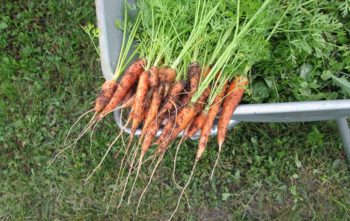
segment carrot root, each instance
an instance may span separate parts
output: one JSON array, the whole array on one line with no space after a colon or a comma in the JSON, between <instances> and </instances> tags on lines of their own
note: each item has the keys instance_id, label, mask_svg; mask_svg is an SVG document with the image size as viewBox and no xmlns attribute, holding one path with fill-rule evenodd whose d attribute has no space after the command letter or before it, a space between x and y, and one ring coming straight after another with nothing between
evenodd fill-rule
<instances>
[{"instance_id":1,"label":"carrot root","mask_svg":"<svg viewBox=\"0 0 350 221\"><path fill-rule=\"evenodd\" d=\"M228 126L233 113L239 104L243 96L245 90L245 86L249 83L247 78L242 76L238 76L232 81L227 90L227 95L223 102L221 114L219 118L218 125L218 134L217 138L220 149L226 137L226 135Z\"/></svg>"},{"instance_id":2,"label":"carrot root","mask_svg":"<svg viewBox=\"0 0 350 221\"><path fill-rule=\"evenodd\" d=\"M144 196L150 184L151 183L154 176L155 172L164 156L164 154L162 154L158 159L156 164L152 172L148 182L146 186L142 192L140 197L138 201L138 203L136 209L136 214L138 214L138 210L141 203L142 199Z\"/></svg>"},{"instance_id":3,"label":"carrot root","mask_svg":"<svg viewBox=\"0 0 350 221\"><path fill-rule=\"evenodd\" d=\"M173 218L176 213L181 202L182 197L185 193L185 191L190 183L191 180L194 174L194 173L198 160L195 160L192 170L190 174L190 176L185 184L185 186L183 187L177 202L177 204L169 219L170 221Z\"/></svg>"},{"instance_id":4,"label":"carrot root","mask_svg":"<svg viewBox=\"0 0 350 221\"><path fill-rule=\"evenodd\" d=\"M94 109L90 109L92 110L89 110L84 113L80 116L78 118L73 124L70 128L65 138L63 146L64 145L66 145L67 140L70 135L72 130L77 123L85 116L91 112L95 110ZM90 119L94 119L96 115L96 112L93 117Z\"/></svg>"},{"instance_id":5,"label":"carrot root","mask_svg":"<svg viewBox=\"0 0 350 221\"><path fill-rule=\"evenodd\" d=\"M149 77L148 71L146 71L141 74L138 84L135 96L135 99L132 110L133 108L132 120L133 118L131 129L131 138L132 138L136 130L142 121L143 119L144 104L149 88L148 75Z\"/></svg>"},{"instance_id":6,"label":"carrot root","mask_svg":"<svg viewBox=\"0 0 350 221\"><path fill-rule=\"evenodd\" d=\"M223 87L222 91L215 97L213 104L210 108L208 112L208 116L202 128L201 134L200 136L198 148L196 156L196 159L199 160L203 154L205 150L207 143L209 139L210 133L214 120L216 116L219 111L222 99L224 97L226 90L226 83Z\"/></svg>"},{"instance_id":7,"label":"carrot root","mask_svg":"<svg viewBox=\"0 0 350 221\"><path fill-rule=\"evenodd\" d=\"M190 127L186 135L186 139L187 138L193 137L199 130L201 130L208 116L208 112L206 110L202 110L196 117Z\"/></svg>"},{"instance_id":8,"label":"carrot root","mask_svg":"<svg viewBox=\"0 0 350 221\"><path fill-rule=\"evenodd\" d=\"M102 86L101 90L95 101L95 105L94 109L96 113L100 112L109 102L111 99L118 86L118 83L114 80L108 80L107 82L106 80Z\"/></svg>"},{"instance_id":9,"label":"carrot root","mask_svg":"<svg viewBox=\"0 0 350 221\"><path fill-rule=\"evenodd\" d=\"M179 81L174 84L166 101L160 112L160 116L161 116L172 110L176 107L176 103L178 100L181 92L183 91L185 83L184 81Z\"/></svg>"},{"instance_id":10,"label":"carrot root","mask_svg":"<svg viewBox=\"0 0 350 221\"><path fill-rule=\"evenodd\" d=\"M123 76L119 83L117 88L108 104L107 104L101 112L99 118L101 118L112 111L113 110L123 101L128 92L132 87L138 79L141 74L142 74L144 70L145 60L143 59L138 59L129 67Z\"/></svg>"}]
</instances>

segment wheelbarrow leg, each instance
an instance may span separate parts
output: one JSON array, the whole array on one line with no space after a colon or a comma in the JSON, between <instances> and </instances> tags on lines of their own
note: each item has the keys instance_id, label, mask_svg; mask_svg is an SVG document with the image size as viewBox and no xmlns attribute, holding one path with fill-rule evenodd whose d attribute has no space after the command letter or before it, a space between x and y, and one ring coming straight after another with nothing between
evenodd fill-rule
<instances>
[{"instance_id":1,"label":"wheelbarrow leg","mask_svg":"<svg viewBox=\"0 0 350 221\"><path fill-rule=\"evenodd\" d=\"M348 124L346 118L339 118L341 119L337 119L338 130L339 130L341 137L344 148L345 153L349 163L350 163L350 132Z\"/></svg>"}]
</instances>

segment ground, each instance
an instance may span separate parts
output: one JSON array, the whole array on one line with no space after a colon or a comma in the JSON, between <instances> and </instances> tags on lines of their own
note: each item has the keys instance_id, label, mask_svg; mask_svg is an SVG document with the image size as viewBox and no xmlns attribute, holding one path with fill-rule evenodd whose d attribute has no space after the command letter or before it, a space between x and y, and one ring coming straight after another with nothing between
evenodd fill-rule
<instances>
[{"instance_id":1,"label":"ground","mask_svg":"<svg viewBox=\"0 0 350 221\"><path fill-rule=\"evenodd\" d=\"M67 151L49 167L49 162L63 146L64 138L75 119L85 111L91 108L92 102L103 80L98 56L91 42L81 27L89 23L96 24L94 0L59 1L49 0L41 3L37 1L6 1L1 5L0 24L0 175L0 220L7 220L62 220L127 220L133 218L137 220L160 220L168 218L175 206L179 193L171 177L175 147L171 148L156 174L153 182L141 205L138 215L134 214L138 197L148 180L150 171L146 165L142 171L129 206L125 201L118 210L118 192L113 198L109 211L105 214L118 170L119 161L109 154L102 166L88 182L84 181L101 159L107 146L119 131L111 116L98 127L90 145L89 135L81 140L74 149ZM318 123L268 124L241 124L231 131L223 149L221 160L213 180L208 180L217 152L217 146L213 138L200 162L187 192L188 204L184 198L176 215L176 219L209 220L344 220L349 219L350 203L350 176L348 166L334 122ZM197 141L188 141L182 147L178 157L176 175L180 184L184 184L192 167ZM117 143L112 151L117 150L121 143ZM83 126L86 120L78 125Z\"/></svg>"}]
</instances>

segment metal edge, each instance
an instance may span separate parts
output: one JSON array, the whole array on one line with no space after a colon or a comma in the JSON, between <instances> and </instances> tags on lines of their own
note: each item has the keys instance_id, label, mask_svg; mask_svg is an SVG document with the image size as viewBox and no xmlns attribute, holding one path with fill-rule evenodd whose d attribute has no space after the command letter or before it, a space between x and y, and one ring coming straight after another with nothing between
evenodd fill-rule
<instances>
[{"instance_id":1,"label":"metal edge","mask_svg":"<svg viewBox=\"0 0 350 221\"><path fill-rule=\"evenodd\" d=\"M328 111L341 110L350 110L350 99L346 99L344 100L338 100L316 101L307 101L293 102L271 103L249 104L243 104L239 105L239 106L235 112L236 115L247 114L258 114L262 113L266 114L281 113L291 112L316 111L321 111L319 110L325 111L330 110Z\"/></svg>"},{"instance_id":2,"label":"metal edge","mask_svg":"<svg viewBox=\"0 0 350 221\"><path fill-rule=\"evenodd\" d=\"M107 26L106 21L104 15L105 9L105 5L102 0L95 0L96 9L97 25L99 32L99 42L100 56L102 72L106 80L112 79L113 75L112 67L110 65L111 61L109 55L109 51L107 35Z\"/></svg>"}]
</instances>

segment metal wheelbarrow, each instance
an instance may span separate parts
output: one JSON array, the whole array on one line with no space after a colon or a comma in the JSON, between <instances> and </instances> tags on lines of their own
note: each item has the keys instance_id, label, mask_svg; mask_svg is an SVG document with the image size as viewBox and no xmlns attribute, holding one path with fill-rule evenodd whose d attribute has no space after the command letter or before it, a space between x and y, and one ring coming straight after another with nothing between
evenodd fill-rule
<instances>
[{"instance_id":1,"label":"metal wheelbarrow","mask_svg":"<svg viewBox=\"0 0 350 221\"><path fill-rule=\"evenodd\" d=\"M346 155L350 163L350 132L347 119L350 115L350 99L346 100L314 101L263 104L241 104L236 110L230 122L229 128L241 122L308 122L317 121L336 120ZM123 17L123 0L96 0L96 9L99 32L99 42L102 70L105 79L111 79L113 75L121 46L122 38L122 31L115 29L115 21ZM114 112L115 119L119 127L126 132L130 134L130 130L124 126L119 110ZM216 124L211 131L211 135L216 135L217 131ZM136 135L140 135L140 130L137 130ZM162 132L159 130L157 136ZM198 138L198 136L193 138Z\"/></svg>"}]
</instances>

